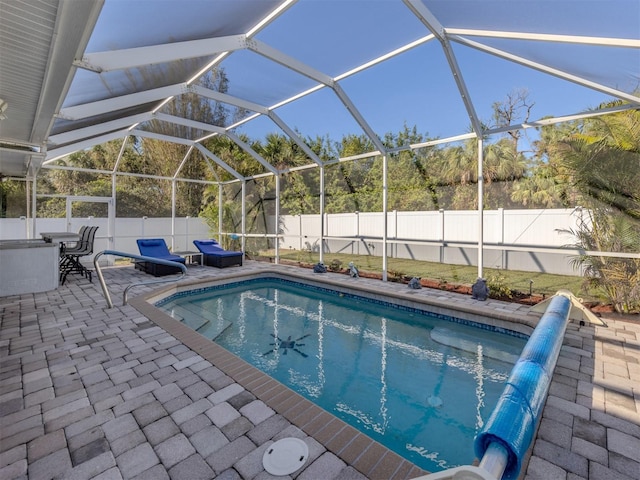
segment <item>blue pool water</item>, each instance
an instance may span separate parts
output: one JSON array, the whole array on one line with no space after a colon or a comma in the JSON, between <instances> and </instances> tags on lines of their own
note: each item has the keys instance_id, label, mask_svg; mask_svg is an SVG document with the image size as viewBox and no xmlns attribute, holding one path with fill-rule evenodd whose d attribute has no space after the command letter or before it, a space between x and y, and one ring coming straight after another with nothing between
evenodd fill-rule
<instances>
[{"instance_id":1,"label":"blue pool water","mask_svg":"<svg viewBox=\"0 0 640 480\"><path fill-rule=\"evenodd\" d=\"M526 341L523 336L481 328L450 317L435 316L419 310L394 307L388 304L279 279L258 279L174 296L159 302L157 306L343 420L425 470L436 471L470 463L474 460L473 439L488 418L495 405L510 371Z\"/></svg>"}]
</instances>

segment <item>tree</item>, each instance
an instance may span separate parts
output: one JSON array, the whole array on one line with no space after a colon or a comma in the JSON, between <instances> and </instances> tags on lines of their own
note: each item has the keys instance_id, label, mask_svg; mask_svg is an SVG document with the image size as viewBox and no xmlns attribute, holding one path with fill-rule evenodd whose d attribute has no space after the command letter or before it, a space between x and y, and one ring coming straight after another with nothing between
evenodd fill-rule
<instances>
[{"instance_id":1,"label":"tree","mask_svg":"<svg viewBox=\"0 0 640 480\"><path fill-rule=\"evenodd\" d=\"M568 168L571 172L574 185L581 193L586 206L590 212L590 222L581 222L573 233L577 240L575 246L586 251L633 253L640 253L640 112L633 110L585 120L579 132L560 142ZM574 264L584 269L588 284L603 290L618 312L640 311L640 260L635 258L613 257L587 253L575 257Z\"/></svg>"},{"instance_id":2,"label":"tree","mask_svg":"<svg viewBox=\"0 0 640 480\"><path fill-rule=\"evenodd\" d=\"M560 143L564 149L564 157L573 175L573 181L584 197L595 206L603 204L635 220L640 220L640 113L635 110L589 119L584 122L582 133L577 133ZM604 109L614 104L603 104Z\"/></svg>"},{"instance_id":3,"label":"tree","mask_svg":"<svg viewBox=\"0 0 640 480\"><path fill-rule=\"evenodd\" d=\"M525 123L530 119L531 111L535 104L529 100L529 92L525 89L516 89L509 93L503 101L499 102L494 102L492 106L494 126L498 128L511 126L515 124ZM523 130L517 129L506 132L512 141L512 146L514 151L519 151L519 141L523 134Z\"/></svg>"},{"instance_id":4,"label":"tree","mask_svg":"<svg viewBox=\"0 0 640 480\"><path fill-rule=\"evenodd\" d=\"M513 183L522 179L527 169L527 161L522 153L514 149L514 142L504 137L493 143L483 142L484 149L483 156L483 181L485 185L484 192L483 205L488 208L511 207L510 194ZM446 208L461 209L478 209L477 194L478 170L478 143L476 139L468 139L464 143L445 148L443 152L445 161L443 176L445 183L454 187L451 202Z\"/></svg>"},{"instance_id":5,"label":"tree","mask_svg":"<svg viewBox=\"0 0 640 480\"><path fill-rule=\"evenodd\" d=\"M582 269L586 280L586 286L600 290L611 302L617 312L624 313L640 312L640 259L631 258L613 257L589 253L594 251L601 252L640 253L640 227L628 218L620 215L612 215L610 211L601 207L592 210L588 220L580 223L575 230L568 231L576 237L576 242L573 246L586 252L575 257L572 262L576 267Z\"/></svg>"},{"instance_id":6,"label":"tree","mask_svg":"<svg viewBox=\"0 0 640 480\"><path fill-rule=\"evenodd\" d=\"M578 133L581 127L578 122L567 122L559 124L543 126L539 131L539 139L533 142L533 158L528 173L515 185L511 196L512 200L530 208L564 208L573 207L584 203L579 190L574 187L572 170L565 160L565 153L566 149L562 142Z\"/></svg>"},{"instance_id":7,"label":"tree","mask_svg":"<svg viewBox=\"0 0 640 480\"><path fill-rule=\"evenodd\" d=\"M20 181L15 181L4 178L1 178L0 183L0 218L17 218L21 216L26 216L28 212L27 212L25 199L27 194L26 189L26 182Z\"/></svg>"},{"instance_id":8,"label":"tree","mask_svg":"<svg viewBox=\"0 0 640 480\"><path fill-rule=\"evenodd\" d=\"M187 157L187 147L180 144L153 139L139 139L138 147L146 160L145 165L149 167L154 166L156 175L172 177L177 173L180 178L195 179L211 179L211 175L199 154L193 152ZM163 106L162 112L169 115L195 120L207 124L220 127L226 126L231 117L235 118L244 114L241 110L231 110L222 103L201 96L188 91L175 97ZM181 182L176 195L176 214L182 216L188 215L197 216L203 208L202 201L206 187L203 183ZM193 140L203 137L211 132L189 126L153 119L141 128L165 135ZM228 91L228 79L223 69L213 68L197 81L200 86L223 93ZM165 182L160 188L164 192L165 198L171 198L171 182ZM185 60L180 68L194 70L190 62ZM149 70L144 75L153 75Z\"/></svg>"}]
</instances>

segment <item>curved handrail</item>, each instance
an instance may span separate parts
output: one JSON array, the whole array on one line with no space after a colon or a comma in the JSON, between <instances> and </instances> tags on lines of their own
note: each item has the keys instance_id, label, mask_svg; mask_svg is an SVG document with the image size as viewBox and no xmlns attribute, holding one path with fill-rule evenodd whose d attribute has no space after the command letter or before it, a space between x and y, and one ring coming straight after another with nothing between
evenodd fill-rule
<instances>
[{"instance_id":1,"label":"curved handrail","mask_svg":"<svg viewBox=\"0 0 640 480\"><path fill-rule=\"evenodd\" d=\"M93 261L103 292L109 308L113 308L113 304L102 273L98 260L103 255L113 255L168 266L177 267L181 269L181 273L180 277L149 281L145 282L134 283L126 287L123 294L123 306L127 304L127 296L130 289L136 286L147 285L159 283L164 283L177 281L183 278L187 274L187 269L185 265L181 263L157 258L132 254L124 252L109 250L105 250L96 254Z\"/></svg>"}]
</instances>

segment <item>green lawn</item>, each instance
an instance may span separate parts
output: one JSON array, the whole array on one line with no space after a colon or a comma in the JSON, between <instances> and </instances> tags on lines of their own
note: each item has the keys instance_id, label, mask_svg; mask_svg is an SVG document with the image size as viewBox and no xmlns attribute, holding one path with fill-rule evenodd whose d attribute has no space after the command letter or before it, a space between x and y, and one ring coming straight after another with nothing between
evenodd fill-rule
<instances>
[{"instance_id":1,"label":"green lawn","mask_svg":"<svg viewBox=\"0 0 640 480\"><path fill-rule=\"evenodd\" d=\"M582 289L584 281L583 277L519 271L503 270L485 268L483 274L491 284L498 284L510 290L514 290L528 294L531 282L532 294L543 294L547 296L551 296L561 289L569 290L575 295L582 298L586 301L604 301L593 292L586 292ZM461 284L473 284L477 277L477 267L445 264L407 259L388 258L388 272L400 275L415 276L425 279L430 279L448 283ZM360 271L381 272L382 268L382 257L331 253L324 256L324 263L329 266L333 260L341 261L344 269L349 262L353 261ZM280 259L313 264L319 262L319 253L280 249ZM272 257L275 252L263 253Z\"/></svg>"}]
</instances>

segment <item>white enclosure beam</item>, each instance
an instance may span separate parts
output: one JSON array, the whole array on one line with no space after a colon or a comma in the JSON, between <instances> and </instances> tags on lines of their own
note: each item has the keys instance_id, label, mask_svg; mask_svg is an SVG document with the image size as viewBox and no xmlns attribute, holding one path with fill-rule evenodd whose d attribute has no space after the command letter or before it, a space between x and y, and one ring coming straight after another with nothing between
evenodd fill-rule
<instances>
[{"instance_id":1,"label":"white enclosure beam","mask_svg":"<svg viewBox=\"0 0 640 480\"><path fill-rule=\"evenodd\" d=\"M427 141L409 145L410 149L413 150L420 148L428 147L460 141L474 138L478 138L475 132L468 133L452 137L448 137L443 139L439 139Z\"/></svg>"},{"instance_id":2,"label":"white enclosure beam","mask_svg":"<svg viewBox=\"0 0 640 480\"><path fill-rule=\"evenodd\" d=\"M250 145L240 139L238 136L231 132L226 132L227 137L228 137L239 146L253 158L266 168L270 172L276 176L278 174L278 170L253 150Z\"/></svg>"},{"instance_id":3,"label":"white enclosure beam","mask_svg":"<svg viewBox=\"0 0 640 480\"><path fill-rule=\"evenodd\" d=\"M46 159L43 164L47 164L60 158L80 150L86 149L113 140L124 137L130 134L129 129L123 129L123 130L112 132L108 134L92 138L85 140L47 151Z\"/></svg>"},{"instance_id":4,"label":"white enclosure beam","mask_svg":"<svg viewBox=\"0 0 640 480\"><path fill-rule=\"evenodd\" d=\"M631 102L635 104L640 104L640 97L615 89L606 86L566 72L503 51L486 45L457 36L453 36L452 40L465 45L496 56L519 64L557 77L588 88Z\"/></svg>"},{"instance_id":5,"label":"white enclosure beam","mask_svg":"<svg viewBox=\"0 0 640 480\"><path fill-rule=\"evenodd\" d=\"M281 177L280 175L275 175L275 213L274 217L275 227L275 254L276 260L279 264L280 250L280 199Z\"/></svg>"},{"instance_id":6,"label":"white enclosure beam","mask_svg":"<svg viewBox=\"0 0 640 480\"><path fill-rule=\"evenodd\" d=\"M129 94L89 103L61 109L58 117L68 120L77 120L118 110L166 99L173 96L187 93L188 89L186 83L177 84L145 91L141 91Z\"/></svg>"},{"instance_id":7,"label":"white enclosure beam","mask_svg":"<svg viewBox=\"0 0 640 480\"><path fill-rule=\"evenodd\" d=\"M115 174L121 176L139 178L144 178L160 180L172 181L174 177L170 177L158 175L145 174L125 172L114 172L111 170L98 170L94 169L60 165L43 165L44 169L69 171L78 172L82 172L96 174L111 175ZM207 180L184 178L176 178L175 180L188 183L192 183L208 185L213 185L217 183L212 181Z\"/></svg>"},{"instance_id":8,"label":"white enclosure beam","mask_svg":"<svg viewBox=\"0 0 640 480\"><path fill-rule=\"evenodd\" d=\"M221 240L221 236L223 223L223 188L222 184L218 184L218 239Z\"/></svg>"},{"instance_id":9,"label":"white enclosure beam","mask_svg":"<svg viewBox=\"0 0 640 480\"><path fill-rule=\"evenodd\" d=\"M483 164L484 162L483 141L481 137L477 139L478 159L477 173L478 179L477 185L478 207L478 242L477 253L478 259L477 264L478 277L483 278L483 267L484 259L483 255L484 245L484 182Z\"/></svg>"},{"instance_id":10,"label":"white enclosure beam","mask_svg":"<svg viewBox=\"0 0 640 480\"><path fill-rule=\"evenodd\" d=\"M319 200L320 204L319 206L320 218L320 238L319 261L324 263L324 242L326 233L325 220L325 168L322 164L319 168L320 168L320 196Z\"/></svg>"},{"instance_id":11,"label":"white enclosure beam","mask_svg":"<svg viewBox=\"0 0 640 480\"><path fill-rule=\"evenodd\" d=\"M119 153L113 168L113 173L117 172L120 163L123 156L125 152L127 143L129 138L129 136L128 136L123 139ZM115 196L115 192L114 195L112 196Z\"/></svg>"},{"instance_id":12,"label":"white enclosure beam","mask_svg":"<svg viewBox=\"0 0 640 480\"><path fill-rule=\"evenodd\" d=\"M241 208L241 212L242 216L241 221L241 237L242 249L241 247L242 252L245 252L246 248L245 242L246 238L246 179L242 183L241 196L242 194ZM277 264L277 257L276 262Z\"/></svg>"},{"instance_id":13,"label":"white enclosure beam","mask_svg":"<svg viewBox=\"0 0 640 480\"><path fill-rule=\"evenodd\" d=\"M196 129L217 133L226 133L224 128L207 123L188 119L183 117L161 113L158 112L153 116L158 120L174 124Z\"/></svg>"},{"instance_id":14,"label":"white enclosure beam","mask_svg":"<svg viewBox=\"0 0 640 480\"><path fill-rule=\"evenodd\" d=\"M405 4L425 25L441 42L446 40L446 33L444 27L424 4L419 0L402 0Z\"/></svg>"},{"instance_id":15,"label":"white enclosure beam","mask_svg":"<svg viewBox=\"0 0 640 480\"><path fill-rule=\"evenodd\" d=\"M164 141L172 143L176 143L190 146L195 143L191 140L182 138L170 135L160 134L143 130L139 130L135 129L130 132L132 136L133 135L141 137Z\"/></svg>"},{"instance_id":16,"label":"white enclosure beam","mask_svg":"<svg viewBox=\"0 0 640 480\"><path fill-rule=\"evenodd\" d=\"M61 145L104 134L104 133L129 127L136 124L151 120L153 116L150 112L126 117L77 129L51 136L49 138L50 143L57 145Z\"/></svg>"},{"instance_id":17,"label":"white enclosure beam","mask_svg":"<svg viewBox=\"0 0 640 480\"><path fill-rule=\"evenodd\" d=\"M403 0L408 7L437 38L439 39L461 97L470 119L474 132L478 135L482 135L482 126L477 114L464 80L455 55L450 45L444 28L438 21L428 8L423 4L421 0Z\"/></svg>"},{"instance_id":18,"label":"white enclosure beam","mask_svg":"<svg viewBox=\"0 0 640 480\"><path fill-rule=\"evenodd\" d=\"M287 55L264 43L254 39L246 41L248 49L257 53L281 65L322 84L328 86L333 86L334 82L333 78Z\"/></svg>"},{"instance_id":19,"label":"white enclosure beam","mask_svg":"<svg viewBox=\"0 0 640 480\"><path fill-rule=\"evenodd\" d=\"M559 117L544 118L524 123L510 125L503 127L485 130L485 135L493 135L510 131L531 128L537 128L550 125L578 120L606 115L613 113L639 109L639 105L635 104L627 104L595 110L592 110L565 116Z\"/></svg>"},{"instance_id":20,"label":"white enclosure beam","mask_svg":"<svg viewBox=\"0 0 640 480\"><path fill-rule=\"evenodd\" d=\"M80 61L73 62L75 66L94 71L99 73L136 67L147 65L164 63L183 59L209 56L228 51L233 51L246 48L245 35L229 36L171 43L126 49L89 53L84 55Z\"/></svg>"},{"instance_id":21,"label":"white enclosure beam","mask_svg":"<svg viewBox=\"0 0 640 480\"><path fill-rule=\"evenodd\" d=\"M538 41L561 43L582 44L596 46L607 46L629 48L640 48L640 39L632 39L605 37L583 36L518 32L485 30L454 28L446 28L447 35L454 35L473 36L497 38Z\"/></svg>"},{"instance_id":22,"label":"white enclosure beam","mask_svg":"<svg viewBox=\"0 0 640 480\"><path fill-rule=\"evenodd\" d=\"M207 166L207 167L218 183L220 183L221 180L219 176L211 163L211 159L209 157L203 156L203 159Z\"/></svg>"},{"instance_id":23,"label":"white enclosure beam","mask_svg":"<svg viewBox=\"0 0 640 480\"><path fill-rule=\"evenodd\" d=\"M189 90L194 93L203 97L231 105L251 111L263 114L267 114L269 110L267 107L223 93L209 89L199 85L190 85Z\"/></svg>"},{"instance_id":24,"label":"white enclosure beam","mask_svg":"<svg viewBox=\"0 0 640 480\"><path fill-rule=\"evenodd\" d=\"M171 247L172 251L176 251L175 240L175 234L176 228L175 229L176 206L176 182L174 178L171 183Z\"/></svg>"},{"instance_id":25,"label":"white enclosure beam","mask_svg":"<svg viewBox=\"0 0 640 480\"><path fill-rule=\"evenodd\" d=\"M273 10L260 21L255 25L246 33L247 37L250 37L258 33L265 28L279 17L296 3L297 3L297 0L284 0Z\"/></svg>"},{"instance_id":26,"label":"white enclosure beam","mask_svg":"<svg viewBox=\"0 0 640 480\"><path fill-rule=\"evenodd\" d=\"M335 77L335 81L340 81L374 66L426 43L434 39L436 35L429 34L394 50L378 57L354 68Z\"/></svg>"},{"instance_id":27,"label":"white enclosure beam","mask_svg":"<svg viewBox=\"0 0 640 480\"><path fill-rule=\"evenodd\" d=\"M322 161L312 149L297 135L295 131L288 126L275 112L271 111L267 115L301 148L310 159L318 165L322 165Z\"/></svg>"},{"instance_id":28,"label":"white enclosure beam","mask_svg":"<svg viewBox=\"0 0 640 480\"><path fill-rule=\"evenodd\" d=\"M383 218L383 227L382 250L383 251L382 258L382 281L386 282L388 278L388 200L388 156L384 154L382 159L383 167L383 186L382 190Z\"/></svg>"},{"instance_id":29,"label":"white enclosure beam","mask_svg":"<svg viewBox=\"0 0 640 480\"><path fill-rule=\"evenodd\" d=\"M32 220L31 225L32 229L30 238L36 238L37 206L37 198L36 194L37 188L37 176L33 176L31 183L32 187L31 196L31 216ZM29 181L26 182L27 186L29 185Z\"/></svg>"},{"instance_id":30,"label":"white enclosure beam","mask_svg":"<svg viewBox=\"0 0 640 480\"><path fill-rule=\"evenodd\" d=\"M308 66L257 40L250 40L248 43L248 48L298 73L318 82L323 85L333 88L338 97L366 134L376 146L379 150L384 151L384 147L377 135L369 125L342 88L331 77Z\"/></svg>"},{"instance_id":31,"label":"white enclosure beam","mask_svg":"<svg viewBox=\"0 0 640 480\"><path fill-rule=\"evenodd\" d=\"M336 83L333 88L336 94L341 101L372 142L377 149L382 153L386 152L386 149L374 130L370 126L363 116L360 113L351 100L341 87L340 85Z\"/></svg>"},{"instance_id":32,"label":"white enclosure beam","mask_svg":"<svg viewBox=\"0 0 640 480\"><path fill-rule=\"evenodd\" d=\"M243 180L244 177L241 175L225 162L211 152L200 144L193 145L206 157L213 161L226 171L238 180Z\"/></svg>"},{"instance_id":33,"label":"white enclosure beam","mask_svg":"<svg viewBox=\"0 0 640 480\"><path fill-rule=\"evenodd\" d=\"M178 176L180 172L189 158L192 151L193 151L194 147L190 146L188 150L184 156L173 177L174 181Z\"/></svg>"}]
</instances>

